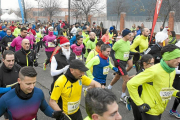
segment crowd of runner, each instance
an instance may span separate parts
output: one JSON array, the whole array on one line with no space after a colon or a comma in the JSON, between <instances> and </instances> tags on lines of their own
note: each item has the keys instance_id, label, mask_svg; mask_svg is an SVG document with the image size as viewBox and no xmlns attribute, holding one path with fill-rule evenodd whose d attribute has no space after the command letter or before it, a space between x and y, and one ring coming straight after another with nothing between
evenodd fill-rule
<instances>
[{"instance_id":1,"label":"crowd of runner","mask_svg":"<svg viewBox=\"0 0 180 120\"><path fill-rule=\"evenodd\" d=\"M143 23L139 26L133 24L131 28L126 28L122 31L117 31L114 25L109 28L104 28L102 23L98 26L94 21L91 27L88 23L77 23L70 25L65 21L60 20L58 23L50 22L44 23L38 22L36 23L22 24L18 22L6 22L0 23L0 53L2 54L0 72L0 116L4 116L5 120L37 120L37 113L39 108L45 115L58 120L83 120L80 108L81 96L82 92L84 93L87 116L84 120L119 120L123 119L118 110L118 101L122 101L129 111L133 111L134 120L160 120L162 114L166 109L168 103L172 96L175 97L174 103L171 110L169 110L169 114L180 119L180 115L177 110L180 100L180 50L180 42L176 39L176 35L175 31L171 31L168 27L161 27L158 33L153 33L152 39L150 39L151 29L145 27ZM42 70L46 71L46 67L50 67L50 73L53 78L49 93L50 99L48 103L46 102L43 91L35 86L36 82L37 73L34 67L39 66L38 59L40 57L40 50L44 51L47 57L44 61ZM118 97L112 92L113 86L121 78L123 80L121 93ZM114 77L107 86L107 79L110 69L114 71ZM134 67L136 70L136 75L129 76L128 73ZM84 85L89 87L82 87Z\"/></svg>"}]
</instances>

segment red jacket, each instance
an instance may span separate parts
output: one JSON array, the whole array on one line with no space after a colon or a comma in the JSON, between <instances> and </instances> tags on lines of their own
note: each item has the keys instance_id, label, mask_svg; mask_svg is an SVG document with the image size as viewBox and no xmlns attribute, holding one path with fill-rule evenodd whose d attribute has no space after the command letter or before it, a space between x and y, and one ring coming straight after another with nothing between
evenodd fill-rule
<instances>
[{"instance_id":1,"label":"red jacket","mask_svg":"<svg viewBox=\"0 0 180 120\"><path fill-rule=\"evenodd\" d=\"M31 30L32 33L35 37L36 33L35 30L34 30L31 28L30 27L27 31L29 32Z\"/></svg>"},{"instance_id":2,"label":"red jacket","mask_svg":"<svg viewBox=\"0 0 180 120\"><path fill-rule=\"evenodd\" d=\"M11 32L13 33L16 27L17 26L10 26Z\"/></svg>"}]
</instances>

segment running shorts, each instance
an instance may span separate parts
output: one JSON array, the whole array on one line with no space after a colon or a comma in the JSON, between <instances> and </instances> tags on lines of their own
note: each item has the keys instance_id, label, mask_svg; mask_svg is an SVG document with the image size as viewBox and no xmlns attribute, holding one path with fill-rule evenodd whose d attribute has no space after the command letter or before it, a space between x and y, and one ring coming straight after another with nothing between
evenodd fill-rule
<instances>
[{"instance_id":1,"label":"running shorts","mask_svg":"<svg viewBox=\"0 0 180 120\"><path fill-rule=\"evenodd\" d=\"M127 75L126 67L127 63L127 61L125 61L117 60L118 64L118 74L124 76L122 75Z\"/></svg>"}]
</instances>

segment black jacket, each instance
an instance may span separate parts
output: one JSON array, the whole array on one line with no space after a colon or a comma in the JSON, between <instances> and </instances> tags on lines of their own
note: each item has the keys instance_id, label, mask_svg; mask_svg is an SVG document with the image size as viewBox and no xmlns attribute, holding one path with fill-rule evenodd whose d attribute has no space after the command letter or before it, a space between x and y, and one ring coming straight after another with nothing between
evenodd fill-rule
<instances>
[{"instance_id":1,"label":"black jacket","mask_svg":"<svg viewBox=\"0 0 180 120\"><path fill-rule=\"evenodd\" d=\"M15 53L15 60L17 63L18 64L22 67L26 66L33 66L33 64L37 62L36 57L36 56L33 50L31 50L27 53L25 52L23 48L22 49L16 52ZM27 64L28 62L28 65Z\"/></svg>"},{"instance_id":2,"label":"black jacket","mask_svg":"<svg viewBox=\"0 0 180 120\"><path fill-rule=\"evenodd\" d=\"M0 46L2 46L2 48L6 49L6 47L11 47L9 46L8 46L8 42L12 42L15 37L16 36L11 35L13 36L9 38L10 37L5 36L0 42Z\"/></svg>"},{"instance_id":3,"label":"black jacket","mask_svg":"<svg viewBox=\"0 0 180 120\"><path fill-rule=\"evenodd\" d=\"M155 61L154 63L156 63L154 64L160 63L161 57L162 59L161 52L162 47L160 45L156 44L146 50L145 54L150 54L154 57Z\"/></svg>"},{"instance_id":4,"label":"black jacket","mask_svg":"<svg viewBox=\"0 0 180 120\"><path fill-rule=\"evenodd\" d=\"M8 69L4 64L4 62L0 68L0 87L4 87L4 88L8 85L12 85L10 84L16 83L19 76L19 72L21 68L22 67L17 64L14 64L13 68L12 69Z\"/></svg>"},{"instance_id":5,"label":"black jacket","mask_svg":"<svg viewBox=\"0 0 180 120\"><path fill-rule=\"evenodd\" d=\"M64 56L61 49L58 51L60 52L55 55L54 56L56 60L57 64L58 65L56 70L62 69L63 68L67 65L69 65L69 64L72 60L76 59L75 53L71 52L69 60L67 60L65 54ZM62 74L52 77L55 79L53 80L57 80L58 77L62 75Z\"/></svg>"}]
</instances>

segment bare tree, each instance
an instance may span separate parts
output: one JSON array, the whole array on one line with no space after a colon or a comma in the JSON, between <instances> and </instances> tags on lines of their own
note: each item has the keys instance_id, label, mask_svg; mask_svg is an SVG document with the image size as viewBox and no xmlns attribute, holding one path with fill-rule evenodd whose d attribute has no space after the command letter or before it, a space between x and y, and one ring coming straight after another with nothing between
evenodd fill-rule
<instances>
[{"instance_id":1,"label":"bare tree","mask_svg":"<svg viewBox=\"0 0 180 120\"><path fill-rule=\"evenodd\" d=\"M73 8L73 6L71 6L71 12L70 12L72 17L73 15L76 19L76 23L78 20L78 18L83 16L83 12L79 10Z\"/></svg>"},{"instance_id":2,"label":"bare tree","mask_svg":"<svg viewBox=\"0 0 180 120\"><path fill-rule=\"evenodd\" d=\"M88 21L88 16L91 12L93 12L91 13L96 12L104 8L105 6L106 5L102 5L100 6L101 1L99 0L83 0L79 2L76 1L78 0L72 0L71 5L75 7L74 8L78 10L83 12L84 13L86 17L86 21Z\"/></svg>"},{"instance_id":3,"label":"bare tree","mask_svg":"<svg viewBox=\"0 0 180 120\"><path fill-rule=\"evenodd\" d=\"M110 11L111 14L116 15L117 15L117 20L116 27L117 29L117 25L119 21L119 19L121 12L127 12L128 8L128 6L125 0L115 0L109 4L111 5L109 6L112 6L112 9Z\"/></svg>"},{"instance_id":4,"label":"bare tree","mask_svg":"<svg viewBox=\"0 0 180 120\"><path fill-rule=\"evenodd\" d=\"M59 0L39 0L39 6L44 9L44 12L48 14L50 18L51 21L52 16L56 15L59 11L60 13L60 4Z\"/></svg>"}]
</instances>

